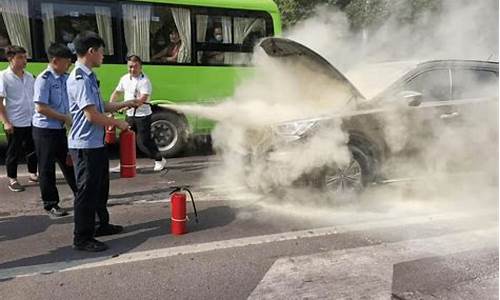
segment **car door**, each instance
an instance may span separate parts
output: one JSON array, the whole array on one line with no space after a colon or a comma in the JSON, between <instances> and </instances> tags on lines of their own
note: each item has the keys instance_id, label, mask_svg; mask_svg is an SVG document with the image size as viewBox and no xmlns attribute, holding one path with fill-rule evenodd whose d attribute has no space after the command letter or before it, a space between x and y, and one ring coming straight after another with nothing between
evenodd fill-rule
<instances>
[{"instance_id":1,"label":"car door","mask_svg":"<svg viewBox=\"0 0 500 300\"><path fill-rule=\"evenodd\" d=\"M425 163L427 168L436 171L458 171L469 170L477 165L477 158L492 153L499 153L493 148L498 148L498 73L492 70L462 66L458 64L426 70L407 80L401 89L407 91L415 91L422 94L422 102L418 107L407 109L406 114L408 124L408 142L405 149L405 154L409 154L420 163Z\"/></svg>"},{"instance_id":2,"label":"car door","mask_svg":"<svg viewBox=\"0 0 500 300\"><path fill-rule=\"evenodd\" d=\"M459 66L452 69L452 78L451 82L452 92L452 104L445 113L443 121L447 125L446 131L449 147L447 147L453 156L456 169L479 170L484 170L493 165L497 166L499 163L491 164L491 159L498 159L498 69L469 66Z\"/></svg>"},{"instance_id":3,"label":"car door","mask_svg":"<svg viewBox=\"0 0 500 300\"><path fill-rule=\"evenodd\" d=\"M439 135L435 134L442 129L443 121L440 115L445 115L450 109L450 101L452 93L451 86L451 70L447 67L437 67L435 68L427 68L414 73L403 81L403 83L392 93L398 95L403 92L419 92L422 96L422 102L419 106L412 107L400 106L404 109L398 111L399 126L403 126L405 137L405 143L398 155L408 158L415 158L422 153L429 149L429 145L435 143Z\"/></svg>"}]
</instances>

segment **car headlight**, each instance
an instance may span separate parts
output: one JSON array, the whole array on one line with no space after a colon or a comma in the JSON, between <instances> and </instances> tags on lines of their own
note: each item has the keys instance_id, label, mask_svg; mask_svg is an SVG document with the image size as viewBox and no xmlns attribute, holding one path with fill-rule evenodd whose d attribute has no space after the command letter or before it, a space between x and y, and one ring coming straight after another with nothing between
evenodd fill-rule
<instances>
[{"instance_id":1,"label":"car headlight","mask_svg":"<svg viewBox=\"0 0 500 300\"><path fill-rule=\"evenodd\" d=\"M273 127L273 131L276 135L280 136L295 137L299 138L306 134L307 132L316 127L318 121L307 120L303 121L298 121L282 123L278 124Z\"/></svg>"}]
</instances>

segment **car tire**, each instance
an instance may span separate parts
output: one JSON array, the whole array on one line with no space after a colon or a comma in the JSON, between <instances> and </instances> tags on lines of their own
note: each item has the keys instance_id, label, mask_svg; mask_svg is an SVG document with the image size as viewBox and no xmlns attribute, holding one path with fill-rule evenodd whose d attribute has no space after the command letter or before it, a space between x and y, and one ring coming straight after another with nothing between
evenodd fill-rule
<instances>
[{"instance_id":1,"label":"car tire","mask_svg":"<svg viewBox=\"0 0 500 300\"><path fill-rule=\"evenodd\" d=\"M185 118L175 113L168 111L158 111L153 114L151 120L151 135L158 148L158 149L163 157L173 157L181 153L186 147L188 139L188 127Z\"/></svg>"}]
</instances>

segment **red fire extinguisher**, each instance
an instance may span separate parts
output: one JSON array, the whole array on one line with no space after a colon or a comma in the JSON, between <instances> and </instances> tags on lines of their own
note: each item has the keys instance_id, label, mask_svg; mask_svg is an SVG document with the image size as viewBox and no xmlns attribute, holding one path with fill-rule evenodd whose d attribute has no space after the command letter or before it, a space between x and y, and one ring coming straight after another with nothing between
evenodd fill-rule
<instances>
[{"instance_id":1,"label":"red fire extinguisher","mask_svg":"<svg viewBox=\"0 0 500 300\"><path fill-rule=\"evenodd\" d=\"M65 162L66 166L71 167L73 167L73 161L71 156L69 152L68 151Z\"/></svg>"},{"instance_id":2,"label":"red fire extinguisher","mask_svg":"<svg viewBox=\"0 0 500 300\"><path fill-rule=\"evenodd\" d=\"M106 128L105 139L105 143L110 145L116 143L116 127L114 126L110 126Z\"/></svg>"},{"instance_id":3,"label":"red fire extinguisher","mask_svg":"<svg viewBox=\"0 0 500 300\"><path fill-rule=\"evenodd\" d=\"M116 127L114 126L107 126L105 130L105 143L109 145L117 143L116 142ZM108 115L113 118L113 114Z\"/></svg>"},{"instance_id":4,"label":"red fire extinguisher","mask_svg":"<svg viewBox=\"0 0 500 300\"><path fill-rule=\"evenodd\" d=\"M198 223L198 217L196 208L193 196L190 190L186 187L177 187L170 193L171 197L171 230L172 234L177 235L181 235L187 233L186 224L187 220L188 220L186 212L186 192L189 194L193 207L195 218L196 223Z\"/></svg>"},{"instance_id":5,"label":"red fire extinguisher","mask_svg":"<svg viewBox=\"0 0 500 300\"><path fill-rule=\"evenodd\" d=\"M131 130L123 130L120 134L120 178L131 178L136 176L136 143L135 132Z\"/></svg>"}]
</instances>

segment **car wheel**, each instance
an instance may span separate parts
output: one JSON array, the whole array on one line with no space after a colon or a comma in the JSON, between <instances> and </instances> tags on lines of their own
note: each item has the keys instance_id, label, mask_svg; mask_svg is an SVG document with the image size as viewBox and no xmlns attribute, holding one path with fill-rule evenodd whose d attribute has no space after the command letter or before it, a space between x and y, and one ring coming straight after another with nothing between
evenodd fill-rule
<instances>
[{"instance_id":1,"label":"car wheel","mask_svg":"<svg viewBox=\"0 0 500 300\"><path fill-rule=\"evenodd\" d=\"M184 119L180 116L174 113L166 111L160 111L153 114L151 121L151 135L163 157L173 157L183 151L187 144L188 136L187 125Z\"/></svg>"},{"instance_id":2,"label":"car wheel","mask_svg":"<svg viewBox=\"0 0 500 300\"><path fill-rule=\"evenodd\" d=\"M364 152L359 148L355 146L350 146L349 148L351 152L351 160L346 166L340 167L328 167L324 169L319 180L320 185L328 192L337 195L346 195L363 191L364 187L368 184L374 181L375 177L374 159Z\"/></svg>"}]
</instances>

